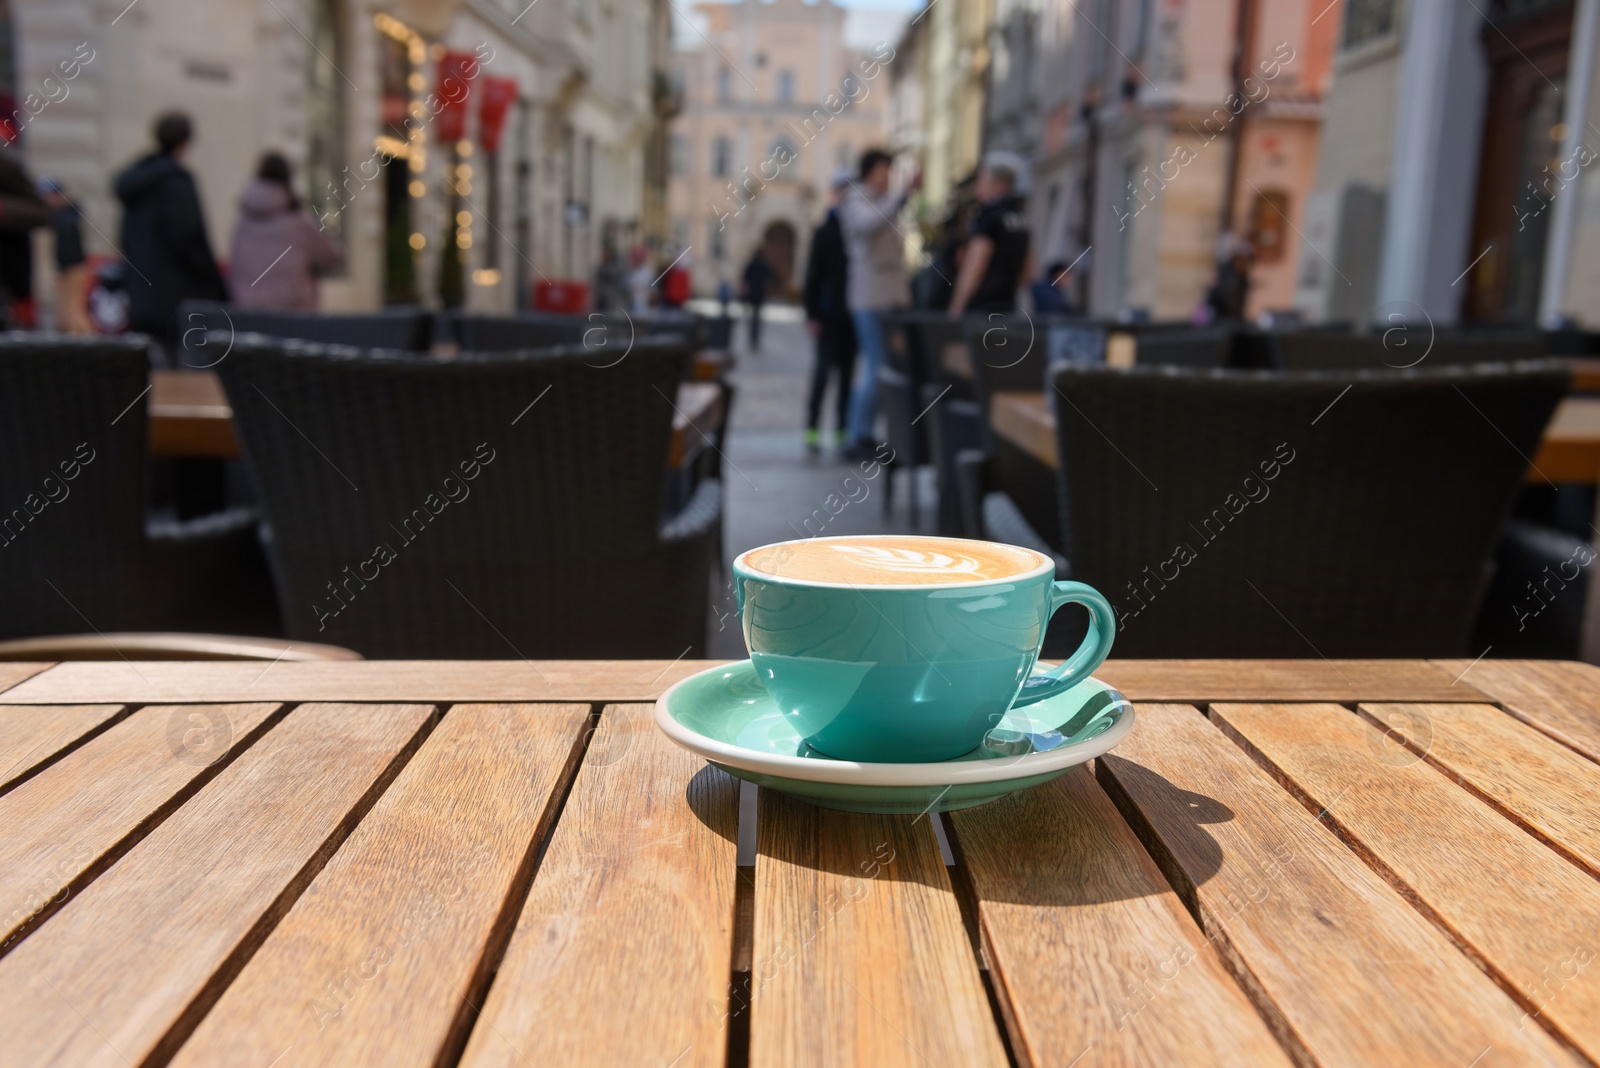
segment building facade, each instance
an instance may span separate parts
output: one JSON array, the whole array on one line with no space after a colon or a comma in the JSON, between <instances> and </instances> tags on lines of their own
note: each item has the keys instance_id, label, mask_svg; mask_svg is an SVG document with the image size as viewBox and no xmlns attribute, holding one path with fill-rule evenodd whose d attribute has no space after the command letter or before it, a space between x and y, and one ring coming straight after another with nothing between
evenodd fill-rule
<instances>
[{"instance_id":1,"label":"building facade","mask_svg":"<svg viewBox=\"0 0 1600 1068\"><path fill-rule=\"evenodd\" d=\"M90 250L115 255L121 213L109 189L116 172L149 149L151 121L164 110L181 109L193 117L197 135L185 160L197 177L214 251L227 259L240 191L264 150L282 151L295 164L297 188L346 248L346 268L320 286L324 308L359 310L406 302L505 310L525 305L539 280L590 279L605 247L644 237L648 145L660 135L666 0L544 0L539 4L502 0L232 0L180 5L83 0L10 0L11 94L23 111L19 146L32 173L59 176L84 213ZM73 79L63 84L65 62L75 62Z\"/></svg>"},{"instance_id":2,"label":"building facade","mask_svg":"<svg viewBox=\"0 0 1600 1068\"><path fill-rule=\"evenodd\" d=\"M671 135L668 205L674 247L685 254L698 293L711 295L724 280L736 288L745 263L758 248L777 273L780 291L793 295L799 285L811 231L822 220L833 175L842 170L854 174L861 151L884 142L891 82L885 71L896 62L896 49L887 41L863 51L845 45L845 10L827 0L739 0L733 3L705 3L695 8L702 21L687 35L688 45L677 53L675 72L683 103Z\"/></svg>"},{"instance_id":3,"label":"building facade","mask_svg":"<svg viewBox=\"0 0 1600 1068\"><path fill-rule=\"evenodd\" d=\"M1158 319L1188 318L1201 303L1215 276L1219 253L1246 240L1253 251L1248 316L1292 306L1302 221L1317 162L1322 103L1340 1L1257 4L1210 0L1158 4L1145 0L1102 0L1096 4L1047 0L1032 18L1037 20L1032 95L1037 115L1034 187L1030 205L1040 263L1077 262L1075 299L1093 315L1112 316L1137 311Z\"/></svg>"},{"instance_id":4,"label":"building facade","mask_svg":"<svg viewBox=\"0 0 1600 1068\"><path fill-rule=\"evenodd\" d=\"M1350 0L1340 36L1308 236L1326 241L1326 264L1303 259L1297 302L1310 317L1358 322L1427 319L1438 325L1469 321L1600 323L1591 295L1600 287L1600 187L1593 164L1600 156L1594 61L1600 42L1600 7L1592 0L1502 0L1467 6L1446 0Z\"/></svg>"}]
</instances>

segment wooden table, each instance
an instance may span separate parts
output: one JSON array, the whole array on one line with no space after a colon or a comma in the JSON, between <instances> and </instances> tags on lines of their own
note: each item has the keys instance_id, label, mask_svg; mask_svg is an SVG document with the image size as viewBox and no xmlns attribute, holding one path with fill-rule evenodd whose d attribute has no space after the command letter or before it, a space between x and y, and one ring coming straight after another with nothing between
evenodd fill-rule
<instances>
[{"instance_id":1,"label":"wooden table","mask_svg":"<svg viewBox=\"0 0 1600 1068\"><path fill-rule=\"evenodd\" d=\"M148 406L149 424L149 447L151 455L170 458L233 459L240 454L232 423L232 411L219 377L212 371L151 371ZM723 417L723 394L719 383L707 381L681 382L676 402L668 465L675 468L704 448L715 435Z\"/></svg>"},{"instance_id":2,"label":"wooden table","mask_svg":"<svg viewBox=\"0 0 1600 1068\"><path fill-rule=\"evenodd\" d=\"M1135 701L1139 722L1116 752L1043 787L948 817L856 816L807 807L740 784L668 742L651 723L649 701L700 662L0 663L0 1029L6 1065L814 1065L1097 1065L1102 1064L1575 1065L1600 1059L1600 669L1566 662L1112 661L1099 673Z\"/></svg>"},{"instance_id":3,"label":"wooden table","mask_svg":"<svg viewBox=\"0 0 1600 1068\"><path fill-rule=\"evenodd\" d=\"M1568 397L1562 401L1545 432L1543 443L1524 479L1530 483L1600 483L1600 397ZM989 419L994 431L1053 469L1059 466L1055 420L1043 392L999 392L992 397Z\"/></svg>"}]
</instances>

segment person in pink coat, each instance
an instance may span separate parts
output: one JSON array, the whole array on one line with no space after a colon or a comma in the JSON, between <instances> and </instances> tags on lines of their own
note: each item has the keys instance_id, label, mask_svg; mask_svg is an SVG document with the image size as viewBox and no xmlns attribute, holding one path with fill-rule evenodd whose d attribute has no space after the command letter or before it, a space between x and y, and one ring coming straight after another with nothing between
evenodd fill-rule
<instances>
[{"instance_id":1,"label":"person in pink coat","mask_svg":"<svg viewBox=\"0 0 1600 1068\"><path fill-rule=\"evenodd\" d=\"M317 307L316 277L337 269L343 263L343 251L293 193L290 164L283 155L271 151L262 157L256 177L247 184L240 199L240 213L233 239L229 287L234 306L265 311L314 311Z\"/></svg>"}]
</instances>

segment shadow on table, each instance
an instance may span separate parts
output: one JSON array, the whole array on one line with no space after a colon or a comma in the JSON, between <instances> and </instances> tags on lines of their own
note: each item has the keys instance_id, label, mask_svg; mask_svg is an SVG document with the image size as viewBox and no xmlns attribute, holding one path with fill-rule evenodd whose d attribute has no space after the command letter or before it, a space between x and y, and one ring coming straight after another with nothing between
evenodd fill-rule
<instances>
[{"instance_id":1,"label":"shadow on table","mask_svg":"<svg viewBox=\"0 0 1600 1068\"><path fill-rule=\"evenodd\" d=\"M1080 767L1057 780L983 806L951 814L952 843L980 901L1051 907L1093 905L1148 896L1166 891L1176 872L1141 815L1128 804L1119 783L1108 776L1101 757L1098 783L1087 767ZM1214 799L1177 788L1151 770L1118 759L1116 775L1127 780L1139 779L1139 797L1155 797L1167 827L1182 818L1186 867L1201 883L1215 874L1222 864L1222 850L1202 825L1233 820L1234 812ZM1135 835L1167 876L1164 880L1143 865L1129 863L1129 850L1139 848ZM1119 826L1125 820L1134 834Z\"/></svg>"},{"instance_id":2,"label":"shadow on table","mask_svg":"<svg viewBox=\"0 0 1600 1068\"><path fill-rule=\"evenodd\" d=\"M685 803L695 818L713 833L737 846L740 781L708 763L701 767L685 786Z\"/></svg>"}]
</instances>

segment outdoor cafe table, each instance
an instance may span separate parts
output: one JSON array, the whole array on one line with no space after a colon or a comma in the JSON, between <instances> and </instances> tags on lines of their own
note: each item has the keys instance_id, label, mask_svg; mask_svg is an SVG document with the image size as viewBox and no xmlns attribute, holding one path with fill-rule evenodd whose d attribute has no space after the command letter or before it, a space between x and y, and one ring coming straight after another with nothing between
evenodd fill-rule
<instances>
[{"instance_id":1,"label":"outdoor cafe table","mask_svg":"<svg viewBox=\"0 0 1600 1068\"><path fill-rule=\"evenodd\" d=\"M152 370L148 398L150 455L168 458L233 459L240 453L232 422L232 412L219 376L210 371ZM677 468L709 444L723 417L723 392L719 383L707 381L681 382L676 399L667 467Z\"/></svg>"},{"instance_id":2,"label":"outdoor cafe table","mask_svg":"<svg viewBox=\"0 0 1600 1068\"><path fill-rule=\"evenodd\" d=\"M867 816L815 809L739 782L668 742L651 721L651 700L703 662L284 662L0 664L0 1060L7 1065L927 1065L1264 1064L1476 1066L1593 1063L1600 1055L1600 670L1583 664L1497 661L1110 661L1099 672L1136 705L1137 725L1113 753L1044 786L949 816Z\"/></svg>"}]
</instances>

